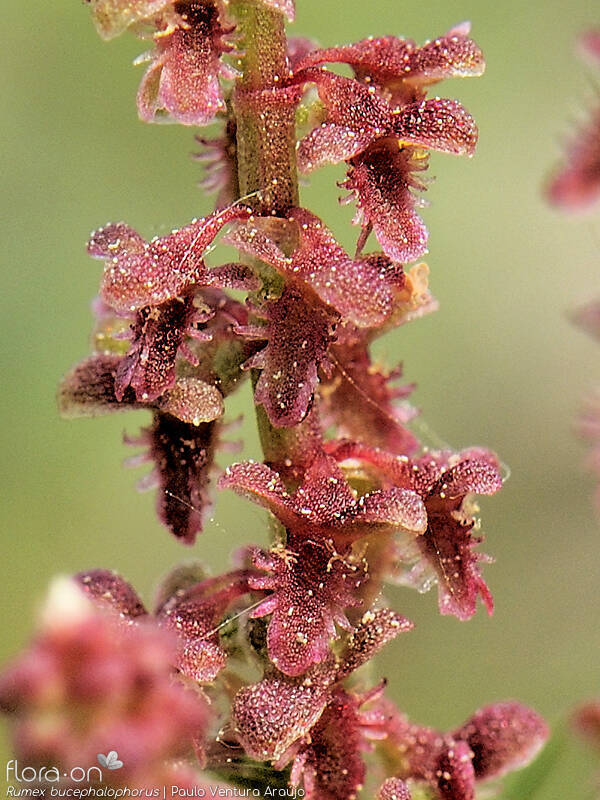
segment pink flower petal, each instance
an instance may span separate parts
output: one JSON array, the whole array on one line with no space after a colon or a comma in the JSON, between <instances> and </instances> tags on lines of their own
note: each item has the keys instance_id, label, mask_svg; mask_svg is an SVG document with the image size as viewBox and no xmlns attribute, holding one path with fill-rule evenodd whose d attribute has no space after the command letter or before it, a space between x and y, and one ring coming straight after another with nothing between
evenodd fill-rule
<instances>
[{"instance_id":1,"label":"pink flower petal","mask_svg":"<svg viewBox=\"0 0 600 800\"><path fill-rule=\"evenodd\" d=\"M156 38L156 54L142 81L138 94L138 108L140 116L144 121L153 121L158 111L165 111L181 124L192 125L204 125L210 123L217 113L226 110L219 82L219 75L222 70L220 56L229 49L223 40L223 35L228 32L221 24L217 6L210 2L193 2L189 4L177 3L176 7L182 22L171 31L160 31Z\"/></svg>"}]
</instances>

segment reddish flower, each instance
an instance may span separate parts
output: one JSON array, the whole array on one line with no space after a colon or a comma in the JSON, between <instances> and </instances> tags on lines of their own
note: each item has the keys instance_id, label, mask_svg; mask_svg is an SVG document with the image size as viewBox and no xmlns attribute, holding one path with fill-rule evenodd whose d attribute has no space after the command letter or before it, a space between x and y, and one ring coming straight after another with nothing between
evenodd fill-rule
<instances>
[{"instance_id":1,"label":"reddish flower","mask_svg":"<svg viewBox=\"0 0 600 800\"><path fill-rule=\"evenodd\" d=\"M174 633L179 645L172 650L172 663L184 675L194 681L202 683L211 683L226 665L227 655L219 640L219 626L228 610L248 591L248 573L242 569L216 577L197 581L193 575L175 575L171 586L166 586L156 612L156 620L161 627ZM120 619L129 624L138 623L147 613L135 590L119 576L111 571L98 569L81 573L75 577L83 589L96 603L118 614Z\"/></svg>"},{"instance_id":2,"label":"reddish flower","mask_svg":"<svg viewBox=\"0 0 600 800\"><path fill-rule=\"evenodd\" d=\"M479 710L459 728L451 733L455 739L466 742L472 752L474 773L477 780L485 780L500 777L511 771L525 766L533 760L543 745L548 735L548 728L542 719L536 712L517 702L504 702L487 706Z\"/></svg>"},{"instance_id":3,"label":"reddish flower","mask_svg":"<svg viewBox=\"0 0 600 800\"><path fill-rule=\"evenodd\" d=\"M290 536L285 550L275 548L269 552L255 551L253 560L256 567L267 572L266 576L250 579L251 588L272 592L252 613L253 618L273 614L268 627L267 644L270 659L277 668L286 674L293 676L302 674L313 664L323 661L329 652L329 641L337 637L336 625L349 630L351 626L344 613L344 608L355 606L360 602L354 594L364 576L364 565L337 552L332 544Z\"/></svg>"},{"instance_id":4,"label":"reddish flower","mask_svg":"<svg viewBox=\"0 0 600 800\"><path fill-rule=\"evenodd\" d=\"M297 754L303 740L310 741L309 734L326 708L336 684L375 655L387 643L400 633L410 630L412 626L409 621L386 608L371 612L367 612L355 630L339 663L331 654L322 662L313 666L302 676L289 676L269 666L262 680L239 691L234 702L233 713L236 735L247 753L258 760L273 760L280 769Z\"/></svg>"},{"instance_id":5,"label":"reddish flower","mask_svg":"<svg viewBox=\"0 0 600 800\"><path fill-rule=\"evenodd\" d=\"M500 777L509 772L527 765L536 756L548 737L548 728L540 716L525 706L512 702L499 703L480 709L462 726L447 734L413 724L395 710L390 701L382 700L379 705L380 712L388 719L385 725L387 736L381 748L398 768L398 778L426 783L436 790L436 796L443 800L473 800L478 782Z\"/></svg>"},{"instance_id":6,"label":"reddish flower","mask_svg":"<svg viewBox=\"0 0 600 800\"><path fill-rule=\"evenodd\" d=\"M577 733L588 741L594 748L600 752L600 700L593 700L583 705L576 710L572 718L572 723L574 728Z\"/></svg>"},{"instance_id":7,"label":"reddish flower","mask_svg":"<svg viewBox=\"0 0 600 800\"><path fill-rule=\"evenodd\" d=\"M260 761L271 760L277 762L284 756L292 745L310 731L324 710L335 675L333 656L326 661L312 667L303 676L291 677L274 669L268 670L261 681L241 689L235 697L232 714L236 735L248 756Z\"/></svg>"},{"instance_id":8,"label":"reddish flower","mask_svg":"<svg viewBox=\"0 0 600 800\"><path fill-rule=\"evenodd\" d=\"M124 223L110 224L92 233L87 250L93 257L105 260L106 264L101 290L102 299L112 308L123 313L140 310L146 306L157 306L180 297L193 287L256 288L248 269L240 265L229 265L209 270L201 257L223 226L232 221L247 218L250 212L245 206L233 205L194 222L168 235L145 242L137 232Z\"/></svg>"},{"instance_id":9,"label":"reddish flower","mask_svg":"<svg viewBox=\"0 0 600 800\"><path fill-rule=\"evenodd\" d=\"M445 451L429 453L421 458L411 461L404 456L397 456L366 446L349 443L329 446L339 461L348 458L362 460L385 486L395 486L413 490L422 498L427 512L428 525L424 536L410 537L404 550L397 548L396 554L400 562L411 561L414 565L408 573L400 575L399 581L424 589L437 580L440 613L453 615L464 621L475 613L477 597L481 596L490 614L493 609L492 597L479 571L478 562L487 561L486 557L473 552L473 548L482 540L471 533L475 523L475 508L470 498L473 494L493 494L502 487L502 479L496 457L488 451L480 449L465 450L457 454Z\"/></svg>"},{"instance_id":10,"label":"reddish flower","mask_svg":"<svg viewBox=\"0 0 600 800\"><path fill-rule=\"evenodd\" d=\"M117 399L122 400L128 387L133 388L138 400L145 401L154 401L174 385L176 378L176 361L179 353L194 364L195 358L186 343L186 337L194 337L206 341L206 335L195 325L205 323L211 312L199 312L191 296L182 301L176 299L155 307L147 306L136 313L134 322L131 328L131 347L122 360L116 375L115 388Z\"/></svg>"},{"instance_id":11,"label":"reddish flower","mask_svg":"<svg viewBox=\"0 0 600 800\"><path fill-rule=\"evenodd\" d=\"M357 78L366 83L373 83L398 98L403 95L417 95L419 91L443 79L480 76L484 72L485 64L481 50L468 36L471 26L467 23L454 28L444 35L418 47L413 40L391 36L366 39L350 45L315 50L307 54L298 65L298 70L327 63L346 63L352 67Z\"/></svg>"},{"instance_id":12,"label":"reddish flower","mask_svg":"<svg viewBox=\"0 0 600 800\"><path fill-rule=\"evenodd\" d=\"M348 161L349 169L344 186L354 193L358 206L356 221L364 227L358 245L359 251L373 229L386 255L400 263L414 260L427 250L427 231L416 211L413 190L423 190L427 186L415 175L427 167L427 150L472 155L477 139L476 125L463 107L455 101L425 98L426 87L444 78L481 75L484 68L483 56L475 43L467 37L469 26L462 26L419 48L412 41L390 37L364 40L353 45L314 51L306 55L295 68L295 81L315 83L326 112L325 121L301 141L298 153L299 169L310 171L328 162ZM352 80L314 67L329 62L350 64L359 80Z\"/></svg>"},{"instance_id":13,"label":"reddish flower","mask_svg":"<svg viewBox=\"0 0 600 800\"><path fill-rule=\"evenodd\" d=\"M116 573L112 571L103 569L95 569L77 574L74 579L93 602L102 607L117 614L120 620L126 624L133 624L141 618L146 616L147 612L139 596L133 587Z\"/></svg>"},{"instance_id":14,"label":"reddish flower","mask_svg":"<svg viewBox=\"0 0 600 800\"><path fill-rule=\"evenodd\" d=\"M328 368L327 352L334 339L335 324L341 321L363 328L380 325L392 313L394 302L404 287L404 273L383 255L372 255L356 260L350 258L319 219L303 209L292 209L287 220L298 227L299 245L287 258L272 238L252 221L227 237L228 243L273 266L286 278L287 288L276 302L268 303L261 312L267 319L267 326L260 328L241 329L240 334L268 340L268 346L256 355L246 366L262 368L255 396L256 401L263 404L273 425L283 427L296 425L304 418L310 406L318 378L319 367Z\"/></svg>"},{"instance_id":15,"label":"reddish flower","mask_svg":"<svg viewBox=\"0 0 600 800\"><path fill-rule=\"evenodd\" d=\"M54 584L44 611L44 624L30 648L5 670L0 679L0 707L12 717L16 755L25 764L52 764L69 771L74 765L96 764L96 754L116 750L123 765L118 778L136 782L136 776L148 774L162 765L165 759L182 757L191 750L193 738L202 736L209 718L207 703L200 695L187 691L172 678L173 643L168 635L149 624L124 625L111 615L95 609L74 582L62 579ZM130 598L119 596L117 606L130 603Z\"/></svg>"},{"instance_id":16,"label":"reddish flower","mask_svg":"<svg viewBox=\"0 0 600 800\"><path fill-rule=\"evenodd\" d=\"M223 54L233 49L224 39L235 29L222 20L222 5L211 2L175 2L173 6L178 18L178 24L173 25L166 22L159 26L155 38L155 52L149 56L152 62L141 83L137 98L139 115L143 121L153 121L159 111L167 113L179 123L189 125L204 125L210 123L217 113L226 111L219 80L219 76L233 77L233 72L220 60Z\"/></svg>"},{"instance_id":17,"label":"reddish flower","mask_svg":"<svg viewBox=\"0 0 600 800\"><path fill-rule=\"evenodd\" d=\"M337 686L333 692L319 720L311 730L309 740L301 745L293 763L290 782L294 787L302 780L307 800L333 800L356 797L364 782L366 770L361 751L366 750L365 739L371 736L377 739L382 721L362 712L360 707L372 699L373 693L361 696Z\"/></svg>"},{"instance_id":18,"label":"reddish flower","mask_svg":"<svg viewBox=\"0 0 600 800\"><path fill-rule=\"evenodd\" d=\"M305 209L295 208L290 211L287 218L298 231L299 244L290 257L286 257L273 238L267 234L259 221L251 219L246 226L240 226L225 238L227 243L271 265L283 275L288 283L306 293L308 297L316 295L321 301L332 308L346 321L360 327L374 327L383 323L393 310L396 297L404 285L404 275L401 269L379 254L353 259L348 256L329 230L318 217Z\"/></svg>"},{"instance_id":19,"label":"reddish flower","mask_svg":"<svg viewBox=\"0 0 600 800\"><path fill-rule=\"evenodd\" d=\"M164 627L177 633L180 640L176 658L176 665L183 674L193 680L203 683L211 683L226 665L227 655L219 640L219 626L226 613L241 597L249 591L247 571L239 570L214 578L209 578L188 588L177 591L160 606L157 612L159 621Z\"/></svg>"},{"instance_id":20,"label":"reddish flower","mask_svg":"<svg viewBox=\"0 0 600 800\"><path fill-rule=\"evenodd\" d=\"M261 373L255 389L255 402L263 405L271 423L277 427L288 427L296 425L303 420L309 409L317 382L319 366L325 361L328 348L333 336L336 318L327 308L319 304L310 306L299 291L287 287L277 301L268 303L259 313L268 321L265 326L239 327L239 335L259 340L267 339L267 345L245 363L244 369L259 368Z\"/></svg>"},{"instance_id":21,"label":"reddish flower","mask_svg":"<svg viewBox=\"0 0 600 800\"><path fill-rule=\"evenodd\" d=\"M230 488L271 510L295 539L306 538L319 542L331 539L341 547L376 529L399 528L417 533L424 532L426 521L424 507L418 495L412 490L396 487L383 491L374 491L357 499L333 458L320 453L306 472L303 483L292 495L287 492L278 474L265 465L253 462L240 463L229 466L219 483L220 488Z\"/></svg>"},{"instance_id":22,"label":"reddish flower","mask_svg":"<svg viewBox=\"0 0 600 800\"><path fill-rule=\"evenodd\" d=\"M87 248L92 256L107 259L101 293L106 304L121 314L135 312L131 332L131 346L117 373L116 397L122 399L128 386L133 386L138 400L151 402L172 387L176 377L175 365L178 354L197 364L197 358L187 345L187 336L205 341L211 337L197 327L208 322L215 312L205 300L210 298L218 308L220 301L218 295L208 293L200 300L201 308L196 305L195 292L204 287L256 288L257 282L243 265L231 264L207 270L201 255L225 223L248 216L248 210L239 206L231 206L165 237L145 243L137 233L123 223L106 226L93 233Z\"/></svg>"},{"instance_id":23,"label":"reddish flower","mask_svg":"<svg viewBox=\"0 0 600 800\"><path fill-rule=\"evenodd\" d=\"M588 120L573 136L566 149L566 157L563 164L551 179L548 189L548 200L563 210L574 212L585 211L595 204L600 196L600 107L596 106L591 112ZM581 37L580 43L583 53L593 61L596 67L600 64L600 32L592 30Z\"/></svg>"}]
</instances>

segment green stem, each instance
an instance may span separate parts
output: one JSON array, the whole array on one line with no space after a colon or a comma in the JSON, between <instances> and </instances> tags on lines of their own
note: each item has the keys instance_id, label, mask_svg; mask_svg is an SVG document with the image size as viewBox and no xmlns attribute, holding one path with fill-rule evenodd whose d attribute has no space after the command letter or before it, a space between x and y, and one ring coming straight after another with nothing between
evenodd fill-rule
<instances>
[{"instance_id":1,"label":"green stem","mask_svg":"<svg viewBox=\"0 0 600 800\"><path fill-rule=\"evenodd\" d=\"M234 7L242 37L241 48L245 53L242 63L243 73L234 93L234 105L237 121L238 170L241 196L260 193L252 203L262 215L284 216L287 209L298 204L298 191L295 148L295 109L283 93L273 94L271 90L278 88L287 74L287 43L284 26L283 15L253 0L239 0Z\"/></svg>"},{"instance_id":2,"label":"green stem","mask_svg":"<svg viewBox=\"0 0 600 800\"><path fill-rule=\"evenodd\" d=\"M285 217L291 207L298 205L298 191L295 143L295 105L284 92L273 92L281 86L287 72L287 45L283 15L254 0L237 0L233 6L242 40L239 48L245 53L242 62L242 76L235 88L233 102L237 125L237 157L240 195L263 216ZM285 473L291 463L296 464L303 448L301 442L306 438L314 438L314 423L303 423L293 428L276 429L272 426L263 408L256 408L258 429L265 460ZM264 296L281 294L282 279L270 266L260 263L255 266L264 284ZM296 245L283 225L279 244L287 253ZM253 387L261 374L253 370Z\"/></svg>"}]
</instances>

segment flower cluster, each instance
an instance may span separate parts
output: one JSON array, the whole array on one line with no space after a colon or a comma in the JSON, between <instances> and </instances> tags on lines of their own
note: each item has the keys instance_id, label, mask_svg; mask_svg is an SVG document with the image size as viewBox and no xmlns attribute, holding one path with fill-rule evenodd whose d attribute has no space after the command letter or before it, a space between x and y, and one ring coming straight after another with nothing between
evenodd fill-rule
<instances>
[{"instance_id":1,"label":"flower cluster","mask_svg":"<svg viewBox=\"0 0 600 800\"><path fill-rule=\"evenodd\" d=\"M145 122L168 118L186 125L218 124L217 138L198 137L207 171L203 186L217 192L216 211L164 236L147 240L124 222L109 224L91 234L88 255L104 262L91 354L63 378L58 397L62 414L82 417L134 408L149 409L153 420L138 440L154 467L142 484L157 487L158 517L180 541L192 545L201 529L215 489L232 490L268 510L271 541L236 553L231 571L211 577L196 565L176 569L162 584L152 613L125 580L106 570L87 571L68 583L67 600L81 613L47 629L1 680L0 703L14 719L18 756L33 764L48 753L60 764L118 748L128 779L201 785L199 770L257 790L276 785L300 787L311 800L354 800L365 784L370 766L382 799L473 800L478 786L530 761L548 736L545 723L535 712L513 701L487 706L449 734L414 725L385 696L385 681L365 688L360 667L413 624L382 602L386 581L425 589L437 584L439 612L467 621L476 612L478 597L492 614L493 599L482 575L477 495L493 495L503 484L498 458L485 448L428 451L411 428L410 385L398 384L403 370L376 363L370 348L376 338L437 308L428 286L428 267L416 262L427 250L427 231L418 211L429 151L472 156L478 139L474 120L459 102L429 94L442 79L482 75L485 61L466 23L423 45L393 36L324 49L284 34L284 18L294 19L293 0L88 0L97 28L107 39L128 28L154 43L138 95L138 112ZM342 162L360 230L355 252L348 253L327 225L299 201L296 173ZM226 451L224 414L229 396L250 376L265 462L232 463L216 480L216 453ZM222 231L224 242L240 251L240 262L212 264L209 255ZM173 758L189 763L176 777ZM338 75L339 65L350 67L353 77Z\"/></svg>"}]
</instances>

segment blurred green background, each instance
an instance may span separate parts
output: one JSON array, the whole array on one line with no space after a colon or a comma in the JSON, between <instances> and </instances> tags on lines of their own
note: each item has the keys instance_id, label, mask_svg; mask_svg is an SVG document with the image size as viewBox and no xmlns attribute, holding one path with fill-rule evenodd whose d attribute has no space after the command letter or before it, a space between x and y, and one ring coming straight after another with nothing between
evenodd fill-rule
<instances>
[{"instance_id":1,"label":"blurred green background","mask_svg":"<svg viewBox=\"0 0 600 800\"><path fill-rule=\"evenodd\" d=\"M425 723L454 726L484 702L513 697L531 703L557 725L574 702L600 692L598 598L600 562L599 523L593 509L593 480L584 470L585 447L575 438L574 422L584 394L600 379L600 349L569 323L567 312L600 292L598 268L600 213L585 219L564 218L547 207L540 192L573 120L590 99L590 73L574 56L574 36L600 19L600 10L586 0L485 1L481 0L427 0L407 5L387 0L298 0L298 19L292 30L329 45L390 32L423 41L468 18L489 65L483 79L444 84L441 95L459 97L479 121L480 145L474 160L433 157L431 173L439 178L428 192L432 287L442 309L383 340L379 353L404 362L406 377L419 383L415 399L429 428L455 447L484 443L498 451L513 473L501 494L482 503L485 548L498 562L484 569L498 606L491 620L481 610L469 624L437 616L435 591L425 596L399 589L389 592L395 606L416 622L416 631L390 647L382 661L396 699L411 716ZM262 512L231 496L220 498L215 519L193 549L183 549L155 522L152 497L133 490L139 474L122 469L122 430L136 431L145 414L67 423L57 418L54 389L62 373L87 353L91 303L102 267L85 256L88 231L109 220L125 219L147 236L167 231L212 207L196 187L201 170L188 156L194 150L193 129L139 124L133 100L142 71L129 65L144 46L128 35L106 45L97 37L83 3L32 0L5 5L3 59L5 175L3 220L2 409L2 660L15 653L31 634L35 612L51 576L98 565L119 569L149 599L156 579L178 560L198 556L218 570L226 566L229 550L245 541L265 541ZM591 791L593 759L582 747L571 743L536 799L583 798ZM338 207L335 184L343 170L331 168L315 176L302 199L326 219L347 246L352 246L351 209ZM249 456L258 454L250 413L243 428ZM231 406L232 417L250 402L247 390Z\"/></svg>"}]
</instances>

